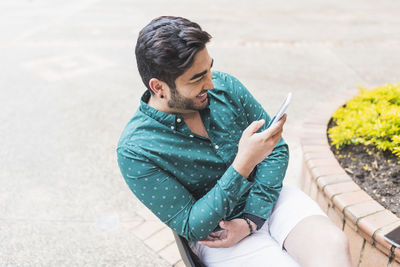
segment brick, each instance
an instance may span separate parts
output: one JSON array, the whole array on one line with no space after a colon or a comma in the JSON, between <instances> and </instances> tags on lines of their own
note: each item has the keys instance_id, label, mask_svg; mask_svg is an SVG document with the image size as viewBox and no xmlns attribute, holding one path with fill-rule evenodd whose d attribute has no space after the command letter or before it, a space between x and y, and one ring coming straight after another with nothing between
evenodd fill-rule
<instances>
[{"instance_id":1,"label":"brick","mask_svg":"<svg viewBox=\"0 0 400 267\"><path fill-rule=\"evenodd\" d=\"M345 172L342 168L335 166L319 166L311 169L311 174L314 179L319 178L317 177L323 176L335 174L345 174Z\"/></svg>"},{"instance_id":2,"label":"brick","mask_svg":"<svg viewBox=\"0 0 400 267\"><path fill-rule=\"evenodd\" d=\"M300 139L300 143L304 145L324 145L328 146L329 145L326 137L320 136L322 137L304 137Z\"/></svg>"},{"instance_id":3,"label":"brick","mask_svg":"<svg viewBox=\"0 0 400 267\"><path fill-rule=\"evenodd\" d=\"M146 221L137 227L133 229L133 232L135 235L136 236L142 240L144 240L146 239L166 226L160 221Z\"/></svg>"},{"instance_id":4,"label":"brick","mask_svg":"<svg viewBox=\"0 0 400 267\"><path fill-rule=\"evenodd\" d=\"M309 195L310 191L310 187L312 182L311 180L311 176L307 168L303 164L301 180L301 187L304 192L308 195Z\"/></svg>"},{"instance_id":5,"label":"brick","mask_svg":"<svg viewBox=\"0 0 400 267\"><path fill-rule=\"evenodd\" d=\"M388 233L397 227L400 226L400 220L397 221L389 225L383 227L377 230L375 234L375 240L381 249L383 251L389 255L390 255L390 250L392 246L393 245L384 239L384 235Z\"/></svg>"},{"instance_id":6,"label":"brick","mask_svg":"<svg viewBox=\"0 0 400 267\"><path fill-rule=\"evenodd\" d=\"M330 207L328 210L327 214L329 218L330 218L333 223L341 229L343 229L344 219L344 218L343 214L334 207Z\"/></svg>"},{"instance_id":7,"label":"brick","mask_svg":"<svg viewBox=\"0 0 400 267\"><path fill-rule=\"evenodd\" d=\"M173 265L177 263L177 262L181 260L181 257L177 246L175 242L174 242L160 251L159 254L160 256L166 260L169 264Z\"/></svg>"},{"instance_id":8,"label":"brick","mask_svg":"<svg viewBox=\"0 0 400 267\"><path fill-rule=\"evenodd\" d=\"M350 181L352 181L351 177L346 174L334 174L332 175L322 176L317 179L317 183L318 187L322 189L327 185L345 182Z\"/></svg>"},{"instance_id":9,"label":"brick","mask_svg":"<svg viewBox=\"0 0 400 267\"><path fill-rule=\"evenodd\" d=\"M305 162L303 161L302 165L302 169L303 175L308 176L311 178L311 175L310 170L307 166Z\"/></svg>"},{"instance_id":10,"label":"brick","mask_svg":"<svg viewBox=\"0 0 400 267\"><path fill-rule=\"evenodd\" d=\"M321 190L318 190L317 197L317 202L321 208L325 213L327 213L329 208L333 205L332 204L329 200Z\"/></svg>"},{"instance_id":11,"label":"brick","mask_svg":"<svg viewBox=\"0 0 400 267\"><path fill-rule=\"evenodd\" d=\"M390 258L391 252L390 247L389 249L383 245L378 243L373 244L375 247L389 258Z\"/></svg>"},{"instance_id":12,"label":"brick","mask_svg":"<svg viewBox=\"0 0 400 267\"><path fill-rule=\"evenodd\" d=\"M400 248L395 248L395 254L394 252L395 256L395 261L399 263L400 263Z\"/></svg>"},{"instance_id":13,"label":"brick","mask_svg":"<svg viewBox=\"0 0 400 267\"><path fill-rule=\"evenodd\" d=\"M359 221L357 225L360 230L362 236L369 242L371 241L371 237L373 237L374 233L380 228L391 224L399 220L398 219L393 213L392 213L388 210L384 210L365 217L359 220Z\"/></svg>"},{"instance_id":14,"label":"brick","mask_svg":"<svg viewBox=\"0 0 400 267\"><path fill-rule=\"evenodd\" d=\"M313 180L310 185L310 191L309 195L313 200L317 202L317 197L318 191L319 191L317 186L315 182Z\"/></svg>"},{"instance_id":15,"label":"brick","mask_svg":"<svg viewBox=\"0 0 400 267\"><path fill-rule=\"evenodd\" d=\"M305 162L310 169L321 166L335 166L339 168L341 168L339 164L335 158L331 157L325 157L327 158L322 158L318 159L318 158L311 159Z\"/></svg>"},{"instance_id":16,"label":"brick","mask_svg":"<svg viewBox=\"0 0 400 267\"><path fill-rule=\"evenodd\" d=\"M351 220L352 223L356 225L359 219L366 216L376 213L385 209L383 206L382 206L377 202L373 200L365 202L364 202L349 206L344 209L344 213L346 216L347 220Z\"/></svg>"},{"instance_id":17,"label":"brick","mask_svg":"<svg viewBox=\"0 0 400 267\"><path fill-rule=\"evenodd\" d=\"M362 249L364 241L364 239L355 231L353 227L351 227L346 223L345 227L344 228L344 232L346 235L349 241L350 252L352 261L352 266L358 266Z\"/></svg>"},{"instance_id":18,"label":"brick","mask_svg":"<svg viewBox=\"0 0 400 267\"><path fill-rule=\"evenodd\" d=\"M314 127L312 128L304 128L302 129L300 134L301 138L300 140L304 139L304 140L316 138L314 139L327 139L326 128L324 127Z\"/></svg>"},{"instance_id":19,"label":"brick","mask_svg":"<svg viewBox=\"0 0 400 267\"><path fill-rule=\"evenodd\" d=\"M147 245L155 251L158 251L162 249L170 244L175 240L172 232L170 228L166 227L165 227L159 231L155 233L149 237L144 241L146 245Z\"/></svg>"},{"instance_id":20,"label":"brick","mask_svg":"<svg viewBox=\"0 0 400 267\"><path fill-rule=\"evenodd\" d=\"M374 267L387 266L389 261L389 259L387 256L367 242L366 241L361 261L361 266L364 267Z\"/></svg>"},{"instance_id":21,"label":"brick","mask_svg":"<svg viewBox=\"0 0 400 267\"><path fill-rule=\"evenodd\" d=\"M304 153L311 152L320 152L329 153L327 154L332 153L330 150L329 146L323 145L302 145L302 149Z\"/></svg>"},{"instance_id":22,"label":"brick","mask_svg":"<svg viewBox=\"0 0 400 267\"><path fill-rule=\"evenodd\" d=\"M354 192L346 193L334 196L332 199L333 204L341 211L343 211L345 207L359 203L369 201L373 200L372 199L366 192L362 191L358 191Z\"/></svg>"},{"instance_id":23,"label":"brick","mask_svg":"<svg viewBox=\"0 0 400 267\"><path fill-rule=\"evenodd\" d=\"M346 226L347 226L351 228L358 233L359 231L359 230L355 223L352 222L349 218L345 216L345 222Z\"/></svg>"},{"instance_id":24,"label":"brick","mask_svg":"<svg viewBox=\"0 0 400 267\"><path fill-rule=\"evenodd\" d=\"M329 153L323 152L312 152L314 151L308 152L304 152L304 149L303 152L303 157L305 161L312 159L314 159L329 158L333 156Z\"/></svg>"},{"instance_id":25,"label":"brick","mask_svg":"<svg viewBox=\"0 0 400 267\"><path fill-rule=\"evenodd\" d=\"M359 186L352 181L349 181L341 183L333 184L325 186L324 191L326 195L329 199L331 199L335 196L340 194L358 191L362 190L361 189Z\"/></svg>"}]
</instances>

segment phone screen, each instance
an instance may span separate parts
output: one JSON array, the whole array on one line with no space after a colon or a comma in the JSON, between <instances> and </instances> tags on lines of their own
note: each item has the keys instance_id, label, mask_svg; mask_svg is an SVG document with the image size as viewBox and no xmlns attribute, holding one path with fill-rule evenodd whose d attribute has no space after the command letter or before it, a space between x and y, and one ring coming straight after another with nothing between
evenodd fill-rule
<instances>
[{"instance_id":1,"label":"phone screen","mask_svg":"<svg viewBox=\"0 0 400 267\"><path fill-rule=\"evenodd\" d=\"M282 117L287 109L292 97L292 93L290 92L289 92L286 98L282 104L280 108L276 114L271 120L268 125L267 128L271 126L273 124L279 121Z\"/></svg>"},{"instance_id":2,"label":"phone screen","mask_svg":"<svg viewBox=\"0 0 400 267\"><path fill-rule=\"evenodd\" d=\"M384 236L385 239L392 244L398 247L400 247L400 226L399 226Z\"/></svg>"}]
</instances>

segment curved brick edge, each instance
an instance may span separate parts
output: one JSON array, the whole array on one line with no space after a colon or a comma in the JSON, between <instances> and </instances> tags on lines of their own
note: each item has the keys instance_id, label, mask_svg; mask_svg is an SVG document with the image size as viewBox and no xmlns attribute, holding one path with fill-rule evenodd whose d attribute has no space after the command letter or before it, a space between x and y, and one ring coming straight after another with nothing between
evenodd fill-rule
<instances>
[{"instance_id":1,"label":"curved brick edge","mask_svg":"<svg viewBox=\"0 0 400 267\"><path fill-rule=\"evenodd\" d=\"M384 235L400 225L400 219L373 199L356 184L341 167L329 147L326 132L328 123L334 111L348 100L357 95L359 91L352 91L344 95L329 100L316 106L311 116L307 118L303 125L303 129L300 141L303 153L302 190L314 199L337 226L345 232L350 242L350 249L353 266L385 266L400 267L400 248L396 248L383 239Z\"/></svg>"}]
</instances>

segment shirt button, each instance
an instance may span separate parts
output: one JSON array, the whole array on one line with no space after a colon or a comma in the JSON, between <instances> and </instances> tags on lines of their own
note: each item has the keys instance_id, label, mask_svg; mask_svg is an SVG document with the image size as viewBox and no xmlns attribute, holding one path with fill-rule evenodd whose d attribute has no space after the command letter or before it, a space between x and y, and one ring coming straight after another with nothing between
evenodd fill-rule
<instances>
[{"instance_id":1,"label":"shirt button","mask_svg":"<svg viewBox=\"0 0 400 267\"><path fill-rule=\"evenodd\" d=\"M171 125L171 129L174 129L176 127L172 126Z\"/></svg>"},{"instance_id":2,"label":"shirt button","mask_svg":"<svg viewBox=\"0 0 400 267\"><path fill-rule=\"evenodd\" d=\"M181 118L177 118L177 122L180 123L182 121Z\"/></svg>"},{"instance_id":3,"label":"shirt button","mask_svg":"<svg viewBox=\"0 0 400 267\"><path fill-rule=\"evenodd\" d=\"M219 146L217 145L215 145L215 149L219 149Z\"/></svg>"},{"instance_id":4,"label":"shirt button","mask_svg":"<svg viewBox=\"0 0 400 267\"><path fill-rule=\"evenodd\" d=\"M192 135L188 135L192 138L195 136Z\"/></svg>"}]
</instances>

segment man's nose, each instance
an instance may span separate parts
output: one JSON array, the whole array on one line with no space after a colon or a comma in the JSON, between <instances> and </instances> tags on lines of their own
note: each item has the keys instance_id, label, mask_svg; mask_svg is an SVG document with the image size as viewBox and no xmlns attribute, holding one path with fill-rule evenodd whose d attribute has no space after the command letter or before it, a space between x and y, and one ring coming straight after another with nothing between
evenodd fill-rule
<instances>
[{"instance_id":1,"label":"man's nose","mask_svg":"<svg viewBox=\"0 0 400 267\"><path fill-rule=\"evenodd\" d=\"M204 87L204 90L209 90L214 89L214 85L212 79L212 74L210 74L207 80L207 82Z\"/></svg>"}]
</instances>

